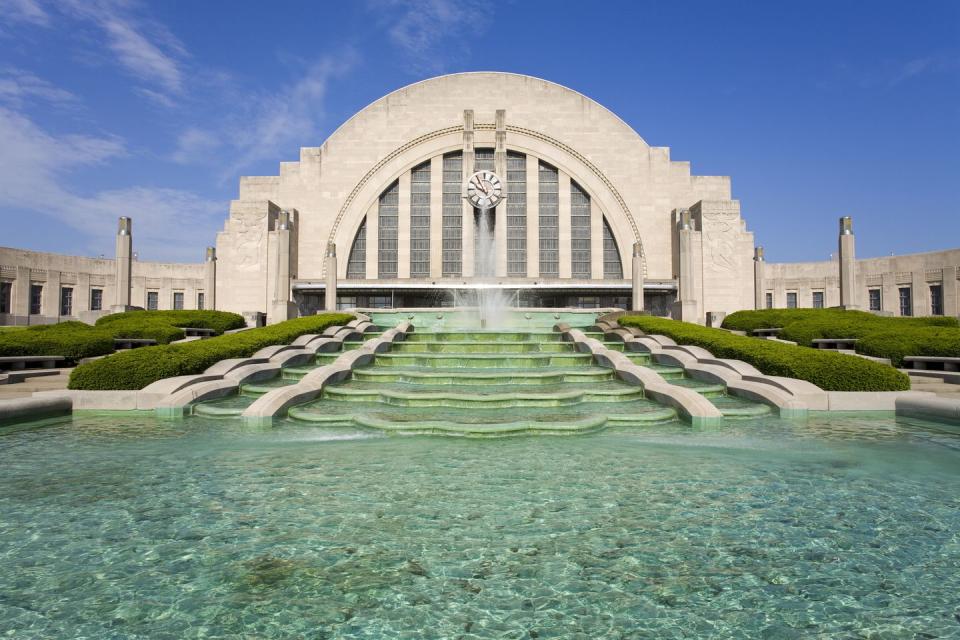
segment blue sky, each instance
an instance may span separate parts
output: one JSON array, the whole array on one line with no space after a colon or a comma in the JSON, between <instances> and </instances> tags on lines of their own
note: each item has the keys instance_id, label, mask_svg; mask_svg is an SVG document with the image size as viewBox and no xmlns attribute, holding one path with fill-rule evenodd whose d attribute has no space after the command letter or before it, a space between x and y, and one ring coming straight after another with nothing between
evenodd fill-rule
<instances>
[{"instance_id":1,"label":"blue sky","mask_svg":"<svg viewBox=\"0 0 960 640\"><path fill-rule=\"evenodd\" d=\"M673 159L690 161L696 175L732 175L734 196L771 261L827 259L834 250L838 216L854 215L860 257L960 247L960 210L955 193L960 182L960 2L566 2L458 0L245 3L225 1L144 3L131 0L0 0L0 245L85 255L112 254L116 216L133 215L136 247L142 260L198 260L223 224L240 175L276 175L280 161L297 159L299 146L318 146L343 121L376 98L416 80L455 71L502 70L534 75L574 88L615 111L651 145L670 147Z\"/></svg>"}]
</instances>

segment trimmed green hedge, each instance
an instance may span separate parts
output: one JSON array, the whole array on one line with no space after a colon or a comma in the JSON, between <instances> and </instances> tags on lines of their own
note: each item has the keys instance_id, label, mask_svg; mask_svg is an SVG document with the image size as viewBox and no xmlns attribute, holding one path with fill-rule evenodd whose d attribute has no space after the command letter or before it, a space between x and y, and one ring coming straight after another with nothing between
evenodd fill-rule
<instances>
[{"instance_id":1,"label":"trimmed green hedge","mask_svg":"<svg viewBox=\"0 0 960 640\"><path fill-rule=\"evenodd\" d=\"M245 321L239 314L217 311L174 310L166 311L147 311L139 310L104 316L97 320L96 326L110 331L116 338L138 338L155 339L160 345L184 338L185 334L181 327L206 328L213 329L218 335L228 330L245 327Z\"/></svg>"},{"instance_id":2,"label":"trimmed green hedge","mask_svg":"<svg viewBox=\"0 0 960 640\"><path fill-rule=\"evenodd\" d=\"M902 366L904 356L931 356L960 357L960 329L945 327L913 327L906 330L875 332L861 338L856 347L858 352L873 356L890 358L894 366Z\"/></svg>"},{"instance_id":3,"label":"trimmed green hedge","mask_svg":"<svg viewBox=\"0 0 960 640\"><path fill-rule=\"evenodd\" d=\"M263 347L278 344L287 344L301 335L321 332L331 325L343 325L353 319L353 314L328 313L291 320L270 326L193 342L142 348L118 353L96 361L76 367L71 374L68 388L94 390L141 389L160 379L181 375L198 374L219 361L227 358L248 357Z\"/></svg>"},{"instance_id":4,"label":"trimmed green hedge","mask_svg":"<svg viewBox=\"0 0 960 640\"><path fill-rule=\"evenodd\" d=\"M766 309L737 311L725 317L723 324L724 328L749 332L760 328L781 327L785 329L791 325L800 322L822 322L824 325L843 322L883 330L891 330L906 326L930 326L959 327L960 323L955 317L943 316L911 317L897 317L883 316L861 311L837 309Z\"/></svg>"},{"instance_id":5,"label":"trimmed green hedge","mask_svg":"<svg viewBox=\"0 0 960 640\"><path fill-rule=\"evenodd\" d=\"M72 360L108 354L114 351L113 338L136 338L155 339L160 345L184 338L185 333L180 327L213 328L217 333L246 326L242 316L234 313L214 311L133 311L104 316L93 326L74 321L48 325L38 325L27 327L21 330L0 332L0 356L27 356L60 355Z\"/></svg>"},{"instance_id":6,"label":"trimmed green hedge","mask_svg":"<svg viewBox=\"0 0 960 640\"><path fill-rule=\"evenodd\" d=\"M619 319L620 325L636 327L647 333L666 335L680 344L700 346L710 351L717 357L738 359L753 365L764 374L790 377L808 381L825 390L834 391L883 391L906 390L910 388L909 377L894 368L852 356L732 334L725 331L667 319L645 316L625 316Z\"/></svg>"},{"instance_id":7,"label":"trimmed green hedge","mask_svg":"<svg viewBox=\"0 0 960 640\"><path fill-rule=\"evenodd\" d=\"M0 356L29 356L60 355L72 360L106 354L114 351L113 336L110 331L96 328L81 322L74 321L56 324L31 326L19 331L0 332Z\"/></svg>"},{"instance_id":8,"label":"trimmed green hedge","mask_svg":"<svg viewBox=\"0 0 960 640\"><path fill-rule=\"evenodd\" d=\"M749 332L756 328L771 327L782 327L781 338L796 342L800 345L811 346L815 338L857 338L856 352L872 356L890 358L893 366L900 366L904 355L931 355L960 357L960 330L957 318L940 316L922 317L886 317L859 311L835 309L770 309L753 311L738 311L727 317L723 324L724 328L743 330Z\"/></svg>"}]
</instances>

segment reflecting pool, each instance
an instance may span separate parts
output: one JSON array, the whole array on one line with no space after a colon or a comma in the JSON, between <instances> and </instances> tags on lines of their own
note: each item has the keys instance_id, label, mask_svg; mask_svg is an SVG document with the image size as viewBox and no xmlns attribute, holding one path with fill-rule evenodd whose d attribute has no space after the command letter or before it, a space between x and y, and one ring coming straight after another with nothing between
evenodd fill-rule
<instances>
[{"instance_id":1,"label":"reflecting pool","mask_svg":"<svg viewBox=\"0 0 960 640\"><path fill-rule=\"evenodd\" d=\"M960 436L931 423L880 416L815 415L798 424L766 416L704 431L673 422L566 437L547 436L473 440L425 436L394 437L292 421L264 430L247 429L235 418L194 417L170 423L141 415L81 415L0 429L0 638L623 638L646 637L881 638L960 637Z\"/></svg>"}]
</instances>

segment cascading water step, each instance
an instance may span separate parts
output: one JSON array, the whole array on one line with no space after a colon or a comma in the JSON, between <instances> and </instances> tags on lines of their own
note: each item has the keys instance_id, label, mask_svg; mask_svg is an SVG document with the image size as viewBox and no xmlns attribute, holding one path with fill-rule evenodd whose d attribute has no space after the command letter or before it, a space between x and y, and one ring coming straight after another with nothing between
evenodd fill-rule
<instances>
[{"instance_id":1,"label":"cascading water step","mask_svg":"<svg viewBox=\"0 0 960 640\"><path fill-rule=\"evenodd\" d=\"M495 392L479 393L472 391L428 391L420 389L389 389L359 388L349 385L332 386L324 390L323 399L345 402L374 402L396 406L416 407L485 408L553 407L605 402L613 403L640 399L644 397L642 388L622 384L604 388L592 386L587 390L568 387L549 391L515 391L499 388Z\"/></svg>"},{"instance_id":2,"label":"cascading water step","mask_svg":"<svg viewBox=\"0 0 960 640\"><path fill-rule=\"evenodd\" d=\"M404 366L482 368L519 368L528 367L532 368L556 366L566 366L591 363L593 358L592 354L572 353L542 354L486 354L482 353L470 354L446 353L424 354L385 353L376 355L375 364L382 367Z\"/></svg>"},{"instance_id":3,"label":"cascading water step","mask_svg":"<svg viewBox=\"0 0 960 640\"><path fill-rule=\"evenodd\" d=\"M592 383L615 379L615 373L609 368L586 365L574 368L551 368L547 370L511 369L480 370L460 368L435 368L427 369L394 367L384 368L370 367L354 370L352 380L382 383L394 383L399 382L415 385L475 385L479 386L508 384L513 385L541 385L565 382Z\"/></svg>"},{"instance_id":4,"label":"cascading water step","mask_svg":"<svg viewBox=\"0 0 960 640\"><path fill-rule=\"evenodd\" d=\"M753 418L770 414L774 411L767 405L727 395L721 395L707 398L720 410L724 417L729 419L746 418Z\"/></svg>"},{"instance_id":5,"label":"cascading water step","mask_svg":"<svg viewBox=\"0 0 960 640\"><path fill-rule=\"evenodd\" d=\"M532 353L564 353L574 351L569 343L557 342L513 341L509 342L473 341L411 341L397 343L392 346L391 353L484 353L492 354L497 353L511 354Z\"/></svg>"},{"instance_id":6,"label":"cascading water step","mask_svg":"<svg viewBox=\"0 0 960 640\"><path fill-rule=\"evenodd\" d=\"M406 336L406 342L488 342L492 341L501 342L563 342L563 335L555 332L492 332L470 331L468 332L415 332Z\"/></svg>"},{"instance_id":7,"label":"cascading water step","mask_svg":"<svg viewBox=\"0 0 960 640\"><path fill-rule=\"evenodd\" d=\"M692 378L682 377L683 378L667 379L671 384L687 388L697 392L706 397L723 396L726 392L726 387L722 384L706 382Z\"/></svg>"},{"instance_id":8,"label":"cascading water step","mask_svg":"<svg viewBox=\"0 0 960 640\"><path fill-rule=\"evenodd\" d=\"M621 426L640 426L676 420L676 410L647 401L635 401L629 411L612 415L590 406L574 411L545 411L532 408L518 409L507 414L499 410L445 411L433 410L427 413L413 410L399 411L386 411L375 405L369 409L358 408L350 413L333 413L329 404L321 401L290 409L289 416L292 420L332 426L360 427L398 434L441 434L471 437L499 437L515 435L544 434L558 435L588 433L615 424Z\"/></svg>"}]
</instances>

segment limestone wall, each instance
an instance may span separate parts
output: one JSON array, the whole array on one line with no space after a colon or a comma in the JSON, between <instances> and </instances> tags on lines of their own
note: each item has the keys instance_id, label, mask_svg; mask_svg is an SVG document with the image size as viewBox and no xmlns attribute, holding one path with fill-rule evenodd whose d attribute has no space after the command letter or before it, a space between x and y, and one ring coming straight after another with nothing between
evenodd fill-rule
<instances>
[{"instance_id":1,"label":"limestone wall","mask_svg":"<svg viewBox=\"0 0 960 640\"><path fill-rule=\"evenodd\" d=\"M960 266L960 248L942 251L856 260L856 301L859 308L870 309L871 290L879 292L880 306L877 310L894 315L901 315L900 289L908 289L912 315L929 315L933 313L931 287L941 286L943 315L960 315L958 304L958 270ZM782 308L787 307L787 293L796 293L798 308L813 307L813 292L819 291L825 294L825 306L835 306L840 304L837 260L805 263L766 263L763 267L763 292L772 295L773 307Z\"/></svg>"},{"instance_id":2,"label":"limestone wall","mask_svg":"<svg viewBox=\"0 0 960 640\"><path fill-rule=\"evenodd\" d=\"M8 297L3 300L5 313L0 313L0 324L39 324L70 320L92 322L109 311L116 298L116 264L114 258L91 258L0 247L0 283L5 283ZM157 292L159 309L173 309L174 292L183 293L185 309L197 309L197 294L205 291L204 279L205 263L179 264L132 261L131 305L146 307L147 291ZM40 314L30 314L31 285L41 286ZM70 314L61 315L61 297L63 289L69 289L71 294ZM91 309L95 290L100 291L100 310Z\"/></svg>"},{"instance_id":3,"label":"limestone wall","mask_svg":"<svg viewBox=\"0 0 960 640\"><path fill-rule=\"evenodd\" d=\"M606 218L617 242L625 278L629 278L633 242L643 242L646 278L653 280L674 279L671 215L676 208L688 208L701 200L730 201L730 178L691 175L690 163L671 161L668 148L649 146L635 131L604 107L577 92L540 79L505 73L464 73L435 78L405 87L374 102L342 125L319 147L303 147L298 161L281 163L278 176L241 178L239 196L218 239L220 308L238 312L269 309L274 303L266 287L276 287L274 266L266 262L271 207L297 211L299 222L291 279L322 283L326 242L337 244L339 277L345 277L351 244L362 221L367 217L367 279L376 279L377 199L392 182L400 180L399 279L408 279L409 269L409 177L412 167L429 160L438 170L445 152L504 147L555 166L560 173L561 279L570 280L569 182L576 181L591 198L594 236L602 232L601 219ZM537 182L527 170L528 280L544 281L535 271ZM441 242L442 226L431 223L431 283L440 279L437 247ZM472 230L463 225L463 278L472 277ZM592 279L602 278L602 239L592 237ZM441 180L432 181L431 219L441 217ZM728 258L739 266L753 251L738 240L723 246L745 254ZM733 298L725 294L715 303L730 307ZM496 111L505 110L499 132ZM465 222L473 212L465 208Z\"/></svg>"}]
</instances>

